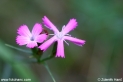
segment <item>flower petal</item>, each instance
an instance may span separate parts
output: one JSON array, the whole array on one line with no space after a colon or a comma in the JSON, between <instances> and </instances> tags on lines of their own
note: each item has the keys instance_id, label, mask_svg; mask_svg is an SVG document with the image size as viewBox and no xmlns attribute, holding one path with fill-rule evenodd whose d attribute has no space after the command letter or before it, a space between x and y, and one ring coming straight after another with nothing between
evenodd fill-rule
<instances>
[{"instance_id":1,"label":"flower petal","mask_svg":"<svg viewBox=\"0 0 123 82\"><path fill-rule=\"evenodd\" d=\"M45 40L47 39L47 35L45 34L40 34L42 35L37 36L35 41L39 43L41 43Z\"/></svg>"},{"instance_id":2,"label":"flower petal","mask_svg":"<svg viewBox=\"0 0 123 82\"><path fill-rule=\"evenodd\" d=\"M29 48L33 48L37 46L37 42L33 41L30 41L26 46Z\"/></svg>"},{"instance_id":3,"label":"flower petal","mask_svg":"<svg viewBox=\"0 0 123 82\"><path fill-rule=\"evenodd\" d=\"M24 45L30 42L30 39L28 37L22 36L17 36L16 39L17 44L22 45Z\"/></svg>"},{"instance_id":4,"label":"flower petal","mask_svg":"<svg viewBox=\"0 0 123 82\"><path fill-rule=\"evenodd\" d=\"M33 28L32 30L32 34L34 38L35 37L39 35L42 31L42 25L38 23L36 23Z\"/></svg>"},{"instance_id":5,"label":"flower petal","mask_svg":"<svg viewBox=\"0 0 123 82\"><path fill-rule=\"evenodd\" d=\"M86 41L84 40L78 39L73 37L65 36L64 35L64 39L68 40L76 44L77 45L81 46L85 44Z\"/></svg>"},{"instance_id":6,"label":"flower petal","mask_svg":"<svg viewBox=\"0 0 123 82\"><path fill-rule=\"evenodd\" d=\"M63 33L66 34L68 33L75 28L76 28L77 24L76 19L70 19L70 21L68 23L62 30Z\"/></svg>"},{"instance_id":7,"label":"flower petal","mask_svg":"<svg viewBox=\"0 0 123 82\"><path fill-rule=\"evenodd\" d=\"M64 51L64 47L63 40L58 40L57 50L55 58L56 57L60 57L65 58Z\"/></svg>"},{"instance_id":8,"label":"flower petal","mask_svg":"<svg viewBox=\"0 0 123 82\"><path fill-rule=\"evenodd\" d=\"M49 19L48 19L45 15L43 19L42 17L43 22L46 26L48 28L54 31L54 33L60 32L58 30Z\"/></svg>"},{"instance_id":9,"label":"flower petal","mask_svg":"<svg viewBox=\"0 0 123 82\"><path fill-rule=\"evenodd\" d=\"M38 47L40 48L40 49L45 51L52 43L56 41L56 39L54 35L53 37L48 40Z\"/></svg>"},{"instance_id":10,"label":"flower petal","mask_svg":"<svg viewBox=\"0 0 123 82\"><path fill-rule=\"evenodd\" d=\"M22 36L29 37L31 37L31 34L27 26L25 25L24 25L20 26L20 27L17 31L18 34Z\"/></svg>"}]
</instances>

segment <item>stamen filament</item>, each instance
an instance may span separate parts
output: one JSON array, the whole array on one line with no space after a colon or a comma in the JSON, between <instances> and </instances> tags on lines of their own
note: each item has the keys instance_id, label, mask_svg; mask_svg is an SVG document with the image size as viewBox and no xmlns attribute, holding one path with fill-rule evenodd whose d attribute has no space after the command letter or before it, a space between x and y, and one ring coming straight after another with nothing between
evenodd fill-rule
<instances>
[{"instance_id":1,"label":"stamen filament","mask_svg":"<svg viewBox=\"0 0 123 82\"><path fill-rule=\"evenodd\" d=\"M67 41L63 40L68 46L69 46L69 43Z\"/></svg>"},{"instance_id":2,"label":"stamen filament","mask_svg":"<svg viewBox=\"0 0 123 82\"><path fill-rule=\"evenodd\" d=\"M53 34L48 34L51 35L55 35Z\"/></svg>"},{"instance_id":3,"label":"stamen filament","mask_svg":"<svg viewBox=\"0 0 123 82\"><path fill-rule=\"evenodd\" d=\"M72 35L69 34L64 34L70 36Z\"/></svg>"}]
</instances>

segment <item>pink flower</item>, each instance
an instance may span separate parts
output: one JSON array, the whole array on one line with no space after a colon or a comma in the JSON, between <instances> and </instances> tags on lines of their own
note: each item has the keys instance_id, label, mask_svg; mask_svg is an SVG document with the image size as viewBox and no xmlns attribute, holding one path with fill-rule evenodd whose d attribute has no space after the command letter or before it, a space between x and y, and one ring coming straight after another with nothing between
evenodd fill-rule
<instances>
[{"instance_id":1,"label":"pink flower","mask_svg":"<svg viewBox=\"0 0 123 82\"><path fill-rule=\"evenodd\" d=\"M76 19L70 19L70 20L66 26L65 25L62 27L62 31L60 33L58 30L50 21L46 16L44 16L43 21L46 27L52 30L53 30L54 34L50 34L53 35L54 35L54 36L45 42L40 46L39 47L40 49L45 51L53 42L57 41L57 48L56 57L60 57L65 58L64 51L64 44L63 43L64 41L68 44L65 40L68 40L80 46L84 45L85 44L85 40L83 40L72 37L68 34L66 33L68 33L75 28L76 28L77 24Z\"/></svg>"},{"instance_id":2,"label":"pink flower","mask_svg":"<svg viewBox=\"0 0 123 82\"><path fill-rule=\"evenodd\" d=\"M46 34L39 34L41 33L43 29L41 25L41 24L36 23L33 28L31 33L26 25L24 25L20 26L18 30L17 31L18 35L19 34L16 38L16 40L17 44L21 45L25 45L29 48L33 48L39 45L36 44L38 43L36 42L41 43L45 40L46 40L47 36Z\"/></svg>"}]
</instances>

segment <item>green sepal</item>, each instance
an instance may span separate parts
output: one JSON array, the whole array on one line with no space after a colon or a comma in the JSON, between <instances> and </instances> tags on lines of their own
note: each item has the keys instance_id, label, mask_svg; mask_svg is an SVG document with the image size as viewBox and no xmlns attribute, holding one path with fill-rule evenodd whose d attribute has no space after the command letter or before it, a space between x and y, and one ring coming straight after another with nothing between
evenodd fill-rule
<instances>
[{"instance_id":1,"label":"green sepal","mask_svg":"<svg viewBox=\"0 0 123 82\"><path fill-rule=\"evenodd\" d=\"M51 55L54 56L56 55L57 47L57 41L56 41L53 46L52 53Z\"/></svg>"},{"instance_id":2,"label":"green sepal","mask_svg":"<svg viewBox=\"0 0 123 82\"><path fill-rule=\"evenodd\" d=\"M31 49L33 54L32 55L36 58L38 63L40 62L41 57L43 54L43 50L38 49L40 48L35 47Z\"/></svg>"}]
</instances>

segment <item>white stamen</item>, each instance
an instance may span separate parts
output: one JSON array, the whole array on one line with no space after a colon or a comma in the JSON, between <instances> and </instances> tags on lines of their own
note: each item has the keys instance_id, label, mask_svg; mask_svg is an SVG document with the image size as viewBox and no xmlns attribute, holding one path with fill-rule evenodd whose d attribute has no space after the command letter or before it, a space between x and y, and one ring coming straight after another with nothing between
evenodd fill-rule
<instances>
[{"instance_id":1,"label":"white stamen","mask_svg":"<svg viewBox=\"0 0 123 82\"><path fill-rule=\"evenodd\" d=\"M64 40L67 45L69 46L69 43L68 42Z\"/></svg>"},{"instance_id":2,"label":"white stamen","mask_svg":"<svg viewBox=\"0 0 123 82\"><path fill-rule=\"evenodd\" d=\"M71 36L70 34L66 34L64 35Z\"/></svg>"},{"instance_id":3,"label":"white stamen","mask_svg":"<svg viewBox=\"0 0 123 82\"><path fill-rule=\"evenodd\" d=\"M48 34L51 35L55 35L53 34Z\"/></svg>"}]
</instances>

